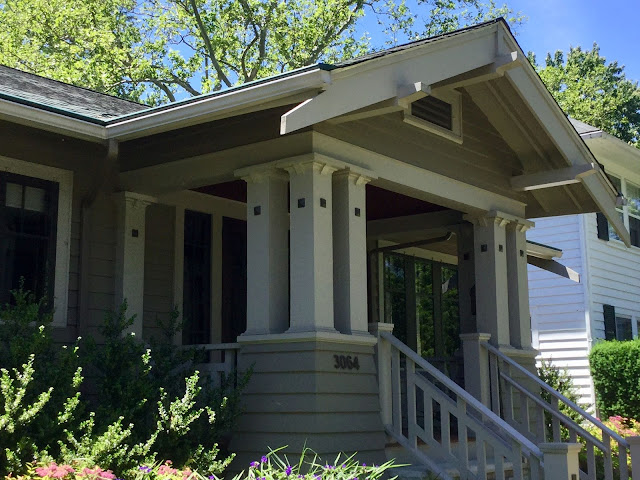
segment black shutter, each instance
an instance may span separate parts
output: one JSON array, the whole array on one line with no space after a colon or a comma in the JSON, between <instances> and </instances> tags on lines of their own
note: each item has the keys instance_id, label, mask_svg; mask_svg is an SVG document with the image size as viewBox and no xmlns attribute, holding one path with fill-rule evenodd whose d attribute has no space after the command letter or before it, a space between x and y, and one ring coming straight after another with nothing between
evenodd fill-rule
<instances>
[{"instance_id":1,"label":"black shutter","mask_svg":"<svg viewBox=\"0 0 640 480\"><path fill-rule=\"evenodd\" d=\"M606 305L606 303L603 307L604 320L605 332L605 340L616 340L616 326L615 307L611 305Z\"/></svg>"},{"instance_id":2,"label":"black shutter","mask_svg":"<svg viewBox=\"0 0 640 480\"><path fill-rule=\"evenodd\" d=\"M629 216L629 221L630 241L633 246L640 247L640 220L634 217Z\"/></svg>"},{"instance_id":3,"label":"black shutter","mask_svg":"<svg viewBox=\"0 0 640 480\"><path fill-rule=\"evenodd\" d=\"M609 233L608 222L606 218L601 212L596 213L597 225L597 234L598 238L608 241L609 239Z\"/></svg>"}]
</instances>

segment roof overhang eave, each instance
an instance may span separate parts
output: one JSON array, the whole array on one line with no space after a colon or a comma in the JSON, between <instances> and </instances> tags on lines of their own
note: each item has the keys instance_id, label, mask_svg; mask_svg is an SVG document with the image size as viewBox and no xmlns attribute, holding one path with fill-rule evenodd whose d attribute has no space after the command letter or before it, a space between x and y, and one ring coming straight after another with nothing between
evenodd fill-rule
<instances>
[{"instance_id":1,"label":"roof overhang eave","mask_svg":"<svg viewBox=\"0 0 640 480\"><path fill-rule=\"evenodd\" d=\"M55 111L49 108L35 106L0 98L0 118L16 123L58 133L93 142L102 143L110 139L122 141L240 114L272 107L275 102L292 97L294 103L300 101L300 95L314 96L330 82L330 73L319 67L314 69L244 88L234 89L212 96L204 96L202 99L183 104L178 103L170 108L145 112L113 119L107 122L89 118L79 118L69 112Z\"/></svg>"}]
</instances>

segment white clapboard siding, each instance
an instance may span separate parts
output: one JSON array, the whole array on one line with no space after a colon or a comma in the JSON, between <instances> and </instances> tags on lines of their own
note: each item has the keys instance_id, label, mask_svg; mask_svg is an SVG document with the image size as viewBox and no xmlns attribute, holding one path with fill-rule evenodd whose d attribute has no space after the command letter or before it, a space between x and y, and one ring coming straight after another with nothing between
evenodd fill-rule
<instances>
[{"instance_id":1,"label":"white clapboard siding","mask_svg":"<svg viewBox=\"0 0 640 480\"><path fill-rule=\"evenodd\" d=\"M606 241L597 239L596 214L585 214L585 232L589 262L589 279L591 298L592 335L594 340L604 338L603 304L613 305L617 316L624 316L632 319L633 331L637 335L636 323L640 318L640 248L634 247L627 248L620 241L612 240Z\"/></svg>"},{"instance_id":2,"label":"white clapboard siding","mask_svg":"<svg viewBox=\"0 0 640 480\"><path fill-rule=\"evenodd\" d=\"M530 305L533 332L553 331L571 329L581 329L586 331L585 310L585 290L582 283L578 283L530 265L528 271ZM535 228L527 232L527 239L533 241L561 249L563 253L560 262L564 265L582 274L583 266L583 261L580 237L580 219L578 215L535 219Z\"/></svg>"},{"instance_id":3,"label":"white clapboard siding","mask_svg":"<svg viewBox=\"0 0 640 480\"><path fill-rule=\"evenodd\" d=\"M554 331L550 330L540 331L533 337L533 345L540 353L538 360L544 360L559 368L567 370L573 381L576 391L580 398L579 402L591 408L594 404L593 389L588 360L588 354L590 349L588 335L585 329L565 329Z\"/></svg>"}]
</instances>

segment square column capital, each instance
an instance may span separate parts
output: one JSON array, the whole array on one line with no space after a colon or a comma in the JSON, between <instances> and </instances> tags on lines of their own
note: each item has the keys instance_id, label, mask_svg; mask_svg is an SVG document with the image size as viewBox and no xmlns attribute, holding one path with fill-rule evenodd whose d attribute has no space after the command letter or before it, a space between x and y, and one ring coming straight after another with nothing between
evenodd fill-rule
<instances>
[{"instance_id":1,"label":"square column capital","mask_svg":"<svg viewBox=\"0 0 640 480\"><path fill-rule=\"evenodd\" d=\"M158 203L157 198L151 196L129 191L124 191L120 192L113 193L114 199L122 205L126 205L127 207L138 208L138 207L145 208L152 204Z\"/></svg>"},{"instance_id":2,"label":"square column capital","mask_svg":"<svg viewBox=\"0 0 640 480\"><path fill-rule=\"evenodd\" d=\"M463 219L477 226L486 227L494 224L504 228L508 227L520 232L524 232L535 226L535 223L523 218L495 210L493 210L483 214L468 214L463 216Z\"/></svg>"},{"instance_id":3,"label":"square column capital","mask_svg":"<svg viewBox=\"0 0 640 480\"><path fill-rule=\"evenodd\" d=\"M344 179L350 184L357 186L364 186L370 182L373 178L362 173L358 171L355 171L350 168L340 170L336 171L333 175L334 182Z\"/></svg>"},{"instance_id":4,"label":"square column capital","mask_svg":"<svg viewBox=\"0 0 640 480\"><path fill-rule=\"evenodd\" d=\"M332 175L339 168L331 164L313 159L314 160L298 161L282 167L291 175L300 175L310 171L320 175Z\"/></svg>"}]
</instances>

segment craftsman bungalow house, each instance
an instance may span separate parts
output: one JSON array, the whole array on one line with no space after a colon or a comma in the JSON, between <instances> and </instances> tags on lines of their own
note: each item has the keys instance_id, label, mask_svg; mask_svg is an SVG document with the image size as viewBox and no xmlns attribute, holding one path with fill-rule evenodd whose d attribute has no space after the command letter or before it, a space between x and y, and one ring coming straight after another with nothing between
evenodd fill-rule
<instances>
[{"instance_id":1,"label":"craftsman bungalow house","mask_svg":"<svg viewBox=\"0 0 640 480\"><path fill-rule=\"evenodd\" d=\"M178 305L187 323L179 342L204 344L224 352L221 370L236 353L240 370L254 364L254 373L244 394L245 410L231 443L241 465L272 447L286 445L294 452L305 442L322 455L357 450L361 459L379 460L398 447L441 477L484 478L492 470L496 478L550 475L547 469L574 469L575 446L541 445L545 440L560 442L560 423L586 442L590 460L583 470L595 479L594 449L611 449L553 411L553 436L544 431L544 413L555 409L523 386L538 381L528 371L532 363L526 259L561 272L554 248L526 243L525 232L534 225L527 218L601 211L625 244L630 236L616 211L616 190L530 66L504 21L499 20L333 65L318 64L220 92L152 108L0 67L0 301L22 276L37 294L49 288L55 304L55 323L63 340L96 328L106 311L128 300L128 313L137 315L131 331L144 339L153 335L159 318Z\"/></svg>"}]
</instances>

